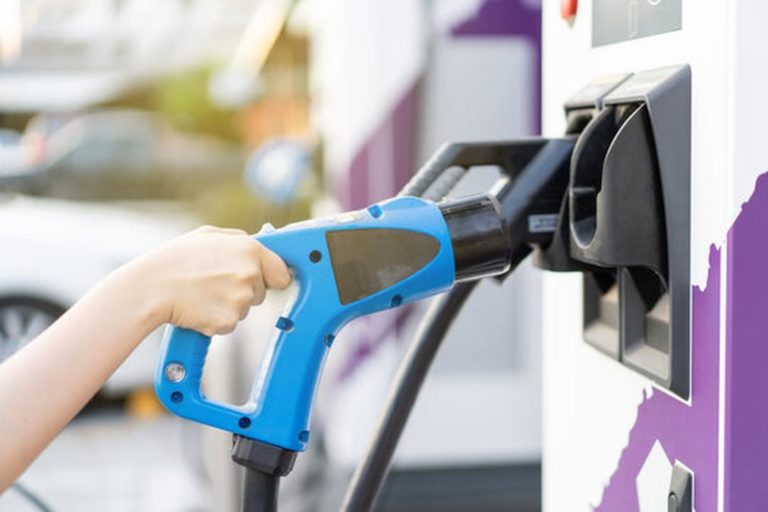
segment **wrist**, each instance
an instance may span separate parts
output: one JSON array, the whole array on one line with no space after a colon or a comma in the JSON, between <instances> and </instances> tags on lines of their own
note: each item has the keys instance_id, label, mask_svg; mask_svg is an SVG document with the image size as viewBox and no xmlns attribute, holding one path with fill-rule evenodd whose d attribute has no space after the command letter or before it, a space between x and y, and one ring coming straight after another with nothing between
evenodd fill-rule
<instances>
[{"instance_id":1,"label":"wrist","mask_svg":"<svg viewBox=\"0 0 768 512\"><path fill-rule=\"evenodd\" d=\"M162 284L162 277L155 269L156 265L151 257L144 256L130 262L117 270L110 276L110 280L116 283L117 290L127 302L127 306L134 310L138 321L150 331L169 321L171 314L171 307L169 297Z\"/></svg>"}]
</instances>

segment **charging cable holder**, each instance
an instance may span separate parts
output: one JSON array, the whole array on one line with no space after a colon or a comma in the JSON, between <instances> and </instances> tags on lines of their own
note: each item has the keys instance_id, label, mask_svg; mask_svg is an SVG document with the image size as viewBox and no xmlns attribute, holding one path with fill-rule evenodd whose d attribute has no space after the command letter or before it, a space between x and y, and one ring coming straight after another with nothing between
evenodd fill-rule
<instances>
[{"instance_id":1,"label":"charging cable holder","mask_svg":"<svg viewBox=\"0 0 768 512\"><path fill-rule=\"evenodd\" d=\"M602 99L602 108L584 127L573 151L569 192L570 256L575 259L603 269L584 278L584 335L587 342L685 399L689 396L690 378L690 68L684 65L637 73L622 82Z\"/></svg>"}]
</instances>

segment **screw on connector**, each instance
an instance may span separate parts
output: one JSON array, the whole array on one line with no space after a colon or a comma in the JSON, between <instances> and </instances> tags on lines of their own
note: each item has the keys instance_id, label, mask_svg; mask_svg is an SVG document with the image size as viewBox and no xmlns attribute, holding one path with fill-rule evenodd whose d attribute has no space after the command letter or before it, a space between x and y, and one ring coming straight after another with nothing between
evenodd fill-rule
<instances>
[{"instance_id":1,"label":"screw on connector","mask_svg":"<svg viewBox=\"0 0 768 512\"><path fill-rule=\"evenodd\" d=\"M186 368L180 363L174 362L166 365L164 370L164 374L167 380L171 382L176 383L181 382L185 378L186 374Z\"/></svg>"},{"instance_id":2,"label":"screw on connector","mask_svg":"<svg viewBox=\"0 0 768 512\"><path fill-rule=\"evenodd\" d=\"M293 330L294 324L292 320L286 317L279 317L276 323L276 327L282 331L289 332Z\"/></svg>"}]
</instances>

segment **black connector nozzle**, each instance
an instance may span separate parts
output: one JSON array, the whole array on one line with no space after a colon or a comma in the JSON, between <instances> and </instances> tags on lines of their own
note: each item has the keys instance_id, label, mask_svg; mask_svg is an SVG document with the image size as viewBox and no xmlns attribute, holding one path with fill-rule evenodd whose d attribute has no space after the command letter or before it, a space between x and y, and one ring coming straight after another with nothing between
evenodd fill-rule
<instances>
[{"instance_id":1,"label":"black connector nozzle","mask_svg":"<svg viewBox=\"0 0 768 512\"><path fill-rule=\"evenodd\" d=\"M455 281L473 280L506 272L510 266L510 244L508 231L505 220L497 200L489 195L475 195L441 203L439 206L450 232L455 264Z\"/></svg>"},{"instance_id":2,"label":"black connector nozzle","mask_svg":"<svg viewBox=\"0 0 768 512\"><path fill-rule=\"evenodd\" d=\"M535 263L543 268L562 271L583 269L589 266L569 257L567 194L570 160L575 141L571 136L560 139L533 139L508 143L453 144L444 146L426 167L430 170L452 166L468 168L475 165L499 165L503 171L503 176L489 194L471 196L441 203L440 207L450 230L456 265L456 281L466 281L494 275L503 277L534 250L536 254Z\"/></svg>"}]
</instances>

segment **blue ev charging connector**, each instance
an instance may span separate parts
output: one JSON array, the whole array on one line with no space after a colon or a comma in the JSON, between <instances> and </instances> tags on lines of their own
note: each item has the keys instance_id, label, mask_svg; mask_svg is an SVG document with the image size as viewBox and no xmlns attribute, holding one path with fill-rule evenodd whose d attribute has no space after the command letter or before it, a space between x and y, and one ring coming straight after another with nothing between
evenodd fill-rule
<instances>
[{"instance_id":1,"label":"blue ev charging connector","mask_svg":"<svg viewBox=\"0 0 768 512\"><path fill-rule=\"evenodd\" d=\"M497 201L489 195L479 195L452 202L439 203L414 197L400 197L372 205L368 208L331 217L292 224L280 229L264 228L255 238L282 257L292 271L299 290L297 296L277 320L274 335L253 385L250 401L240 406L207 399L199 387L211 338L198 332L178 327L169 327L165 338L155 378L156 395L167 409L181 417L237 434L232 455L236 462L266 474L282 476L290 471L297 452L303 451L308 444L310 412L324 359L340 329L352 319L405 304L446 291L458 280L473 279L506 272L510 266L508 232Z\"/></svg>"},{"instance_id":2,"label":"blue ev charging connector","mask_svg":"<svg viewBox=\"0 0 768 512\"><path fill-rule=\"evenodd\" d=\"M210 400L201 393L200 383L210 338L196 332L176 327L168 329L155 379L156 395L173 414L235 433L232 459L247 468L243 508L248 511L275 510L279 477L290 473L297 453L307 448L310 412L322 364L336 334L349 320L450 290L456 282L468 281L446 297L449 303L427 338L436 342L417 345L435 347L472 288L472 283L486 276L504 276L534 248L546 246L551 238L567 179L567 163L574 141L533 139L505 143L450 144L443 147L405 186L404 195L357 211L260 232L255 238L281 256L292 270L299 288L297 297L277 321L275 332L246 405L233 405ZM437 203L419 196L440 200L471 166L499 164L506 174L488 194ZM359 480L366 504L372 502L394 445L390 443L372 459L372 477ZM395 444L412 402L406 401L392 410L404 412L401 424L387 427ZM418 384L411 386L407 376L426 372L428 365L410 364L414 371L405 372L407 382L397 387L417 393ZM425 358L415 357L413 361L430 360L434 350L424 349Z\"/></svg>"}]
</instances>

